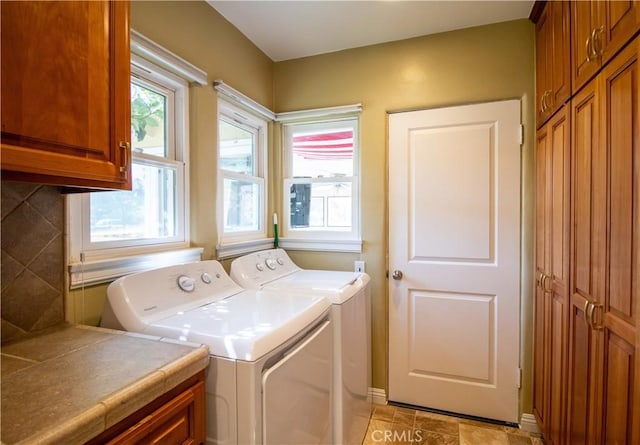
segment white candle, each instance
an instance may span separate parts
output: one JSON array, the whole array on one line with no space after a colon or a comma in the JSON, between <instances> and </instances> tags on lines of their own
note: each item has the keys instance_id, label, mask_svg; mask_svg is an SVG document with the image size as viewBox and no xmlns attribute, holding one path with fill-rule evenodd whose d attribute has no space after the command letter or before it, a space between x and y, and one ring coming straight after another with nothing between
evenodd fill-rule
<instances>
[{"instance_id":1,"label":"white candle","mask_svg":"<svg viewBox=\"0 0 640 445\"><path fill-rule=\"evenodd\" d=\"M275 225L279 224L278 223L277 213L274 213L273 216L273 224Z\"/></svg>"}]
</instances>

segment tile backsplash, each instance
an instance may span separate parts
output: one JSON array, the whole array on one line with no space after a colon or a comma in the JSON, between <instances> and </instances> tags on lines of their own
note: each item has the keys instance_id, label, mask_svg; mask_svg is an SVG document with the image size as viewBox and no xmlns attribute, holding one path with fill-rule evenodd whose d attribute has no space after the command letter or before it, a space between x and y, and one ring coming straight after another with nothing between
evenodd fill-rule
<instances>
[{"instance_id":1,"label":"tile backsplash","mask_svg":"<svg viewBox=\"0 0 640 445\"><path fill-rule=\"evenodd\" d=\"M64 321L64 199L57 187L8 181L1 181L1 336L3 342L29 332L46 328Z\"/></svg>"}]
</instances>

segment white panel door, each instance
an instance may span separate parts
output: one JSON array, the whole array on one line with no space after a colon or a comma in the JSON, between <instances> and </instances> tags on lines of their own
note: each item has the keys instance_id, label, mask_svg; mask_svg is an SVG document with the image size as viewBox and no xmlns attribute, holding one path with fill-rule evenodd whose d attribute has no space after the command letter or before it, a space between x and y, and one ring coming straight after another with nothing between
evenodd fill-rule
<instances>
[{"instance_id":1,"label":"white panel door","mask_svg":"<svg viewBox=\"0 0 640 445\"><path fill-rule=\"evenodd\" d=\"M397 402L511 422L518 421L519 354L520 230L520 101L512 100L499 102L390 114L389 121L389 400Z\"/></svg>"}]
</instances>

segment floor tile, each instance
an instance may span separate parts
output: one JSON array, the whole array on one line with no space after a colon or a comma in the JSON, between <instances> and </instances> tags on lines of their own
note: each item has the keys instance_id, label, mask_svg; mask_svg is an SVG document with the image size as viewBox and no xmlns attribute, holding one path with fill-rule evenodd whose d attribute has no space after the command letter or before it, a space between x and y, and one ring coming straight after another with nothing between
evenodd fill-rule
<instances>
[{"instance_id":1,"label":"floor tile","mask_svg":"<svg viewBox=\"0 0 640 445\"><path fill-rule=\"evenodd\" d=\"M509 445L508 437L506 432L491 428L485 428L460 422L459 427L460 445Z\"/></svg>"},{"instance_id":2,"label":"floor tile","mask_svg":"<svg viewBox=\"0 0 640 445\"><path fill-rule=\"evenodd\" d=\"M415 432L414 437L417 441L414 441L414 445L459 445L459 440L457 435L449 435L435 432L416 429Z\"/></svg>"},{"instance_id":3,"label":"floor tile","mask_svg":"<svg viewBox=\"0 0 640 445\"><path fill-rule=\"evenodd\" d=\"M509 445L533 445L529 436L517 434L507 433Z\"/></svg>"},{"instance_id":4,"label":"floor tile","mask_svg":"<svg viewBox=\"0 0 640 445\"><path fill-rule=\"evenodd\" d=\"M393 423L408 426L412 428L414 424L414 420L416 416L416 410L411 410L404 408L397 408L393 417Z\"/></svg>"},{"instance_id":5,"label":"floor tile","mask_svg":"<svg viewBox=\"0 0 640 445\"><path fill-rule=\"evenodd\" d=\"M396 408L391 405L375 405L374 410L372 415L372 419L382 420L392 422Z\"/></svg>"},{"instance_id":6,"label":"floor tile","mask_svg":"<svg viewBox=\"0 0 640 445\"><path fill-rule=\"evenodd\" d=\"M444 420L428 417L416 416L414 426L417 429L450 435L458 435L458 423L453 421Z\"/></svg>"}]
</instances>

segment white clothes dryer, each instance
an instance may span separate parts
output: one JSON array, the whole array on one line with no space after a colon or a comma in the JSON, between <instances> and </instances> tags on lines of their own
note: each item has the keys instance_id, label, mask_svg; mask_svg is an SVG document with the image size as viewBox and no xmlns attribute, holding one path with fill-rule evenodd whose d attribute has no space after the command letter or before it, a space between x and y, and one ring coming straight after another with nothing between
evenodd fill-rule
<instances>
[{"instance_id":1,"label":"white clothes dryer","mask_svg":"<svg viewBox=\"0 0 640 445\"><path fill-rule=\"evenodd\" d=\"M277 292L244 290L234 283L217 261L203 261L143 272L118 279L108 287L108 300L102 319L101 326L207 345L210 350L210 361L206 378L207 444L332 444L330 424L331 398L332 336L329 301L324 297Z\"/></svg>"},{"instance_id":2,"label":"white clothes dryer","mask_svg":"<svg viewBox=\"0 0 640 445\"><path fill-rule=\"evenodd\" d=\"M246 289L261 289L279 293L284 292L294 295L305 295L326 296L331 302L331 316L333 324L333 393L332 435L334 444L361 444L366 433L371 412L371 398L368 393L371 382L371 360L370 303L369 276L365 273L356 273L339 271L307 270L299 268L282 249L271 249L249 254L234 260L231 265L231 278Z\"/></svg>"}]
</instances>

